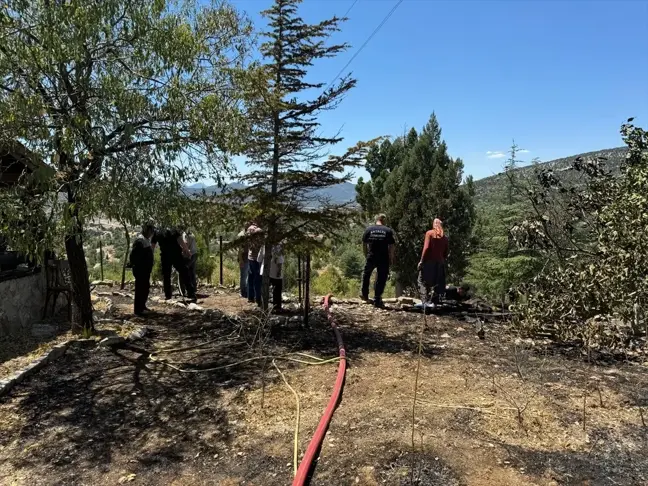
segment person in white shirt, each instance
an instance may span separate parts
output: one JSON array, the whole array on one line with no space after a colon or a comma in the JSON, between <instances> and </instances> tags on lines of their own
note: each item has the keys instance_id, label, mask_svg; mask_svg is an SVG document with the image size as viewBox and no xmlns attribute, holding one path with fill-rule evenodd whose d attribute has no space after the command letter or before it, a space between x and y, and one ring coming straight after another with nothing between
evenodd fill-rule
<instances>
[{"instance_id":1,"label":"person in white shirt","mask_svg":"<svg viewBox=\"0 0 648 486\"><path fill-rule=\"evenodd\" d=\"M281 312L282 308L283 268L284 258L282 244L277 244L272 249L272 256L269 274L270 280L270 285L272 288L272 292L273 312ZM260 275L263 275L265 254L265 246L262 246L259 252L257 260L260 265Z\"/></svg>"}]
</instances>

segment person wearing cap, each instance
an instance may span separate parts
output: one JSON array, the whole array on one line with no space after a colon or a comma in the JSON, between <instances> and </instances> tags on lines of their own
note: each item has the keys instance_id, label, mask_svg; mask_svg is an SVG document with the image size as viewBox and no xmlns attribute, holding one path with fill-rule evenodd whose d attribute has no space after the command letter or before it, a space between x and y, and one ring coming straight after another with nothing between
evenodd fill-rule
<instances>
[{"instance_id":1,"label":"person wearing cap","mask_svg":"<svg viewBox=\"0 0 648 486\"><path fill-rule=\"evenodd\" d=\"M151 239L155 232L154 224L148 222L143 225L141 233L139 233L133 243L129 258L129 263L135 280L134 313L139 316L144 315L148 309L146 306L150 290L150 278L154 263L154 254Z\"/></svg>"},{"instance_id":2,"label":"person wearing cap","mask_svg":"<svg viewBox=\"0 0 648 486\"><path fill-rule=\"evenodd\" d=\"M362 278L361 297L362 301L368 301L370 278L375 269L377 272L374 289L374 305L377 307L383 307L382 295L384 291L389 274L389 270L394 261L395 245L396 243L393 229L385 225L386 217L384 214L378 214L375 219L375 224L367 227L363 235L363 250L366 260Z\"/></svg>"}]
</instances>

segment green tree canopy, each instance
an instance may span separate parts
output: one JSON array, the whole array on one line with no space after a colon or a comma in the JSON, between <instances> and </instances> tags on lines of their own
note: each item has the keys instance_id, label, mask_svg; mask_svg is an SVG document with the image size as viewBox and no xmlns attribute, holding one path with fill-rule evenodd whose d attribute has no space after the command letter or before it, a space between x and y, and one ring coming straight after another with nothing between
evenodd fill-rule
<instances>
[{"instance_id":1,"label":"green tree canopy","mask_svg":"<svg viewBox=\"0 0 648 486\"><path fill-rule=\"evenodd\" d=\"M101 212L105 203L98 198L97 184L114 184L116 178L136 167L160 181L178 182L223 169L225 151L236 151L246 122L240 111L238 81L250 38L250 25L225 1L199 7L193 0L179 3L160 0L93 0L49 1L5 0L0 11L0 140L19 140L56 171L50 182L48 206L59 206L62 217L59 222L72 272L75 301L79 314L75 320L77 327L92 328L92 309L89 292L88 275L82 244L84 223L89 217ZM12 240L30 248L33 243L14 234ZM4 220L3 229L11 228L11 222Z\"/></svg>"},{"instance_id":2,"label":"green tree canopy","mask_svg":"<svg viewBox=\"0 0 648 486\"><path fill-rule=\"evenodd\" d=\"M419 134L412 128L405 138L399 138L390 144L383 143L379 150L374 149L369 158L372 179L358 189L358 200L366 211L383 212L387 215L389 224L396 230L397 246L395 269L398 281L405 287L412 286L416 283L416 270L423 244L425 231L431 228L434 217L442 219L450 241L449 270L452 278L460 279L463 275L473 243L472 235L475 218L475 210L473 202L474 191L471 176L463 182L463 162L448 155L446 146L441 137L441 129L434 112Z\"/></svg>"}]
</instances>

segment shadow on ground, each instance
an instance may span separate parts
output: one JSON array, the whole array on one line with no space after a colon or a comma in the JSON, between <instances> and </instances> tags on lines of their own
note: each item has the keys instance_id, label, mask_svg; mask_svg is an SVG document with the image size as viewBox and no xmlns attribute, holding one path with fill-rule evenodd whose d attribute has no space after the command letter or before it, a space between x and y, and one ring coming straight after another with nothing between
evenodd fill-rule
<instances>
[{"instance_id":1,"label":"shadow on ground","mask_svg":"<svg viewBox=\"0 0 648 486\"><path fill-rule=\"evenodd\" d=\"M224 459L235 453L229 449L237 427L232 404L245 405L244 394L247 389L261 386L261 377L269 366L269 359L254 359L262 355L277 356L298 352L324 357L337 356L338 347L323 310L313 310L308 328L292 323L268 326L255 310L233 318L216 310L210 313L193 313L183 309L170 308L143 321L150 333L133 346L110 350L101 348L87 349L72 347L65 356L0 400L0 414L10 418L0 421L0 483L3 477L3 462L14 473L22 471L35 477L31 484L93 484L108 473L115 474L116 461L122 469L126 458L129 471L141 477L181 471L188 461L206 461L202 467L212 470L214 482L220 477L254 478L259 471L276 475L277 484L284 484L291 474L286 465L258 452L241 464ZM416 349L417 336L411 327L393 332L376 328L367 323L356 323L341 314L339 321L352 364L368 352L397 353ZM160 353L155 357L167 360L168 364L153 360L143 351ZM286 363L285 368L303 366L297 363ZM207 368L219 368L209 372L192 372ZM160 352L172 348L175 352Z\"/></svg>"}]
</instances>

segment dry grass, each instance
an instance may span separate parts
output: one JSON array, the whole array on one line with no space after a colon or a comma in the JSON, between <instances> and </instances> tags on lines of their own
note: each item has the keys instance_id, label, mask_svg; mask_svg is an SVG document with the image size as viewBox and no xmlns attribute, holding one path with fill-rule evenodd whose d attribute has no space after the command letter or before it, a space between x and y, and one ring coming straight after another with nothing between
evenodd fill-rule
<instances>
[{"instance_id":1,"label":"dry grass","mask_svg":"<svg viewBox=\"0 0 648 486\"><path fill-rule=\"evenodd\" d=\"M421 315L373 310L367 306L343 308L337 310L350 361L344 394L323 445L313 482L319 485L437 484L450 485L640 485L648 483L648 430L642 423L638 406L645 406L646 372L640 365L596 366L552 350L518 346L504 327L489 324L485 341L478 340L466 323L441 318L430 323L423 336L415 424L417 451L411 454L412 395ZM241 484L271 486L291 483L295 415L294 397L271 367L264 382L261 363L187 376L137 358L137 354L78 351L19 389L0 405L0 483L22 485L79 484L113 484L128 474L136 474L133 484L216 485ZM158 306L168 319L148 321L154 332L141 345L150 348L170 348L202 343L221 335L212 345L169 355L180 366L239 361L249 350L241 338L247 334L227 320L212 322L197 315ZM301 400L300 455L304 451L331 393L337 365L311 366L283 363L280 367ZM310 329L274 328L267 352L274 355L297 350L325 357L335 354L336 346L324 320L316 316ZM253 309L233 294L213 294L201 304L245 316ZM117 306L124 314L130 310L126 300Z\"/></svg>"}]
</instances>

